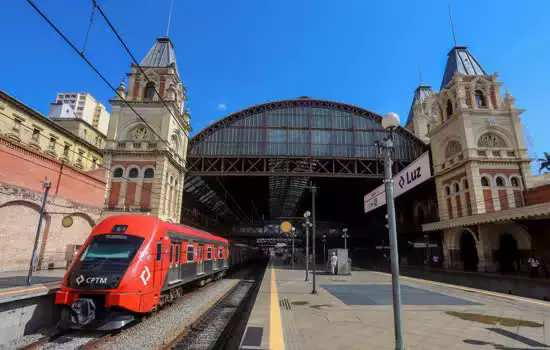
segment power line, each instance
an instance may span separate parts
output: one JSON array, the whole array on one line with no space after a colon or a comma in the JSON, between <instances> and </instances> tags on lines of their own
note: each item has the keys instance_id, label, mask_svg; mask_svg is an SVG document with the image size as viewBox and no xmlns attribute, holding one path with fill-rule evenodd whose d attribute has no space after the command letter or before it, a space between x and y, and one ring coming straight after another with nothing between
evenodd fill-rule
<instances>
[{"instance_id":1,"label":"power line","mask_svg":"<svg viewBox=\"0 0 550 350\"><path fill-rule=\"evenodd\" d=\"M73 42L50 20L48 16L36 6L32 0L26 0L29 5L38 13L59 36L72 48L75 53L83 59L86 63L101 79L129 108L169 149L170 147L169 143L160 136L157 132L132 106L117 90L97 68L86 56L83 52L79 51Z\"/></svg>"},{"instance_id":2,"label":"power line","mask_svg":"<svg viewBox=\"0 0 550 350\"><path fill-rule=\"evenodd\" d=\"M142 67L139 63L134 55L117 30L107 16L96 0L92 0L93 6L97 8L101 16L102 16L109 27L126 51L137 68L138 68L140 72L145 78L148 83L153 81L151 81ZM166 109L171 115L174 119L180 128L186 131L190 130L189 125L182 125L181 123L167 104L160 94L155 85L153 85L154 91L156 95L163 104Z\"/></svg>"}]
</instances>

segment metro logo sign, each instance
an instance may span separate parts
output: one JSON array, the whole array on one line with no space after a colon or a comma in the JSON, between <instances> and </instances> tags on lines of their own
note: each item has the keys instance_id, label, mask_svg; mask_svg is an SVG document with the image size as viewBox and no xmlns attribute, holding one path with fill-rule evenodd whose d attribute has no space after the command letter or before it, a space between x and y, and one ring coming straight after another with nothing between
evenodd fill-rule
<instances>
[{"instance_id":1,"label":"metro logo sign","mask_svg":"<svg viewBox=\"0 0 550 350\"><path fill-rule=\"evenodd\" d=\"M429 152L426 152L393 177L394 189L394 198L395 198L424 182L431 178L432 175L431 170ZM385 188L384 185L380 185L372 191L364 196L364 212L366 213L386 204Z\"/></svg>"}]
</instances>

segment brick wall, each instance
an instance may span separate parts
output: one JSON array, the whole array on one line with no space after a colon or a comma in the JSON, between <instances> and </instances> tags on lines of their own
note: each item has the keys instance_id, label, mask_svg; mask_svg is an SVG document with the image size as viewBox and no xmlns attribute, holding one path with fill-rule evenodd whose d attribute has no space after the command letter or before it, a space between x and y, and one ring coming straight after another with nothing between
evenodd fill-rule
<instances>
[{"instance_id":1,"label":"brick wall","mask_svg":"<svg viewBox=\"0 0 550 350\"><path fill-rule=\"evenodd\" d=\"M83 172L71 167L28 148L0 138L0 178L2 182L37 192L42 192L42 181L47 177L51 182L50 196L59 197L89 206L102 208L104 203L105 187L105 171L100 169L88 172Z\"/></svg>"},{"instance_id":2,"label":"brick wall","mask_svg":"<svg viewBox=\"0 0 550 350\"><path fill-rule=\"evenodd\" d=\"M51 181L51 185L38 247L38 268L65 268L67 256L71 256L73 246L82 244L101 215L104 201L105 189L104 171L98 170L85 173L23 146L0 138L0 243L0 271L25 271L29 265L35 238L43 192L41 181L46 177ZM72 218L72 224L66 227L61 224L66 217Z\"/></svg>"},{"instance_id":3,"label":"brick wall","mask_svg":"<svg viewBox=\"0 0 550 350\"><path fill-rule=\"evenodd\" d=\"M546 185L545 185L530 189L526 191L525 192L525 198L527 205L539 204L542 203L546 202L550 202L550 184Z\"/></svg>"}]
</instances>

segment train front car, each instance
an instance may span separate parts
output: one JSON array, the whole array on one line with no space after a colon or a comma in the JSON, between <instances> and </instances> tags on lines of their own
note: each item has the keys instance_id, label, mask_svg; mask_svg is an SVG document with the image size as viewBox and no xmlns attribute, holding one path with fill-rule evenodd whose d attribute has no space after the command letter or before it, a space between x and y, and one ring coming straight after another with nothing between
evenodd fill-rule
<instances>
[{"instance_id":1,"label":"train front car","mask_svg":"<svg viewBox=\"0 0 550 350\"><path fill-rule=\"evenodd\" d=\"M160 222L156 217L132 215L108 217L94 228L66 273L61 289L56 293L56 304L63 305L60 327L77 329L86 328L101 330L109 330L121 328L135 319L135 313L149 313L159 301L159 290L155 286L153 273L155 269L155 242L160 238L159 228Z\"/></svg>"}]
</instances>

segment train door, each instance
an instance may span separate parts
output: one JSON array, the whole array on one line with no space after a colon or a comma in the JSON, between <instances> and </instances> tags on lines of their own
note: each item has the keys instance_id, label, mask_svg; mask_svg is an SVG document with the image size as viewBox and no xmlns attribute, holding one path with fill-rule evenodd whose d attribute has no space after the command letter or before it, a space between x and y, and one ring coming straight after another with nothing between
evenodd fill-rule
<instances>
[{"instance_id":1,"label":"train door","mask_svg":"<svg viewBox=\"0 0 550 350\"><path fill-rule=\"evenodd\" d=\"M156 245L155 258L153 276L154 280L154 284L155 290L159 290L162 286L163 282L163 265L162 267L163 261L162 262L163 253L163 249L162 240L159 240ZM143 281L146 281L145 276L146 278L146 274L145 273Z\"/></svg>"},{"instance_id":2,"label":"train door","mask_svg":"<svg viewBox=\"0 0 550 350\"><path fill-rule=\"evenodd\" d=\"M228 268L229 254L229 250L228 252L229 246L224 246L223 249L224 247L222 254L223 260L223 264L224 268Z\"/></svg>"},{"instance_id":3,"label":"train door","mask_svg":"<svg viewBox=\"0 0 550 350\"><path fill-rule=\"evenodd\" d=\"M204 274L204 248L203 244L199 244L198 251L197 270L197 274Z\"/></svg>"},{"instance_id":4,"label":"train door","mask_svg":"<svg viewBox=\"0 0 550 350\"><path fill-rule=\"evenodd\" d=\"M213 270L213 261L212 246L210 245L207 246L206 255L205 268L206 272L210 274Z\"/></svg>"},{"instance_id":5,"label":"train door","mask_svg":"<svg viewBox=\"0 0 550 350\"><path fill-rule=\"evenodd\" d=\"M221 250L222 252L222 247L220 246L218 246L214 248L214 270L219 270L222 265L222 255Z\"/></svg>"},{"instance_id":6,"label":"train door","mask_svg":"<svg viewBox=\"0 0 550 350\"><path fill-rule=\"evenodd\" d=\"M168 284L171 285L176 283L180 281L179 274L179 242L175 241L170 241L169 258Z\"/></svg>"}]
</instances>

